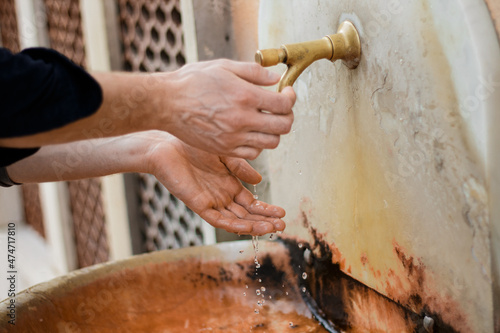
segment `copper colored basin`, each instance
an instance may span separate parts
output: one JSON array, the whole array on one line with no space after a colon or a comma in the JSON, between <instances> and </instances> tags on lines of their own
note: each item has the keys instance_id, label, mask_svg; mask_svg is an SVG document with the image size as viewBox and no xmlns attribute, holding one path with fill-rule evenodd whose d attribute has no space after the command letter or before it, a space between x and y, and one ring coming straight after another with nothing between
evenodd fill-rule
<instances>
[{"instance_id":1,"label":"copper colored basin","mask_svg":"<svg viewBox=\"0 0 500 333\"><path fill-rule=\"evenodd\" d=\"M290 265L288 250L280 243L260 241L258 256L261 267L256 270L253 247L248 240L209 246L163 251L133 257L129 259L90 267L33 287L18 294L16 300L16 326L9 325L5 319L0 322L0 332L163 332L326 332L313 317L301 298L300 291L297 286L297 277ZM6 299L0 304L0 318L7 318Z\"/></svg>"}]
</instances>

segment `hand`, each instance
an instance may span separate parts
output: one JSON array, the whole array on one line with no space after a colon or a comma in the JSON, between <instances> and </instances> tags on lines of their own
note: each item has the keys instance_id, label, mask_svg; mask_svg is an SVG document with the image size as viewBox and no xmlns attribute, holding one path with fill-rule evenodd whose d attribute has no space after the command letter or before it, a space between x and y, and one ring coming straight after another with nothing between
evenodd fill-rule
<instances>
[{"instance_id":1,"label":"hand","mask_svg":"<svg viewBox=\"0 0 500 333\"><path fill-rule=\"evenodd\" d=\"M295 94L292 88L288 88L279 93L266 90L256 85L268 86L279 82L279 75L269 71L256 64L238 62L225 60L188 64L168 77L174 84L170 86L175 90L165 109L169 109L169 121L173 126L168 131L190 145L215 154L252 159L256 158L263 149L276 148L280 140L280 136L289 132L293 122L292 106L295 102Z\"/></svg>"},{"instance_id":2,"label":"hand","mask_svg":"<svg viewBox=\"0 0 500 333\"><path fill-rule=\"evenodd\" d=\"M293 122L292 107L295 101L295 94L292 88L286 88L280 93L265 90L257 85L269 86L279 81L279 75L269 71L256 64L238 62L227 60L218 60L187 65L175 72L150 74L124 73L93 73L94 78L98 81L103 91L103 102L96 114L46 132L14 138L0 138L0 146L22 148L42 146L108 137L115 137L129 133L156 130L169 132L194 147L220 155L253 159L257 157L263 149L278 147L280 136L289 132Z\"/></svg>"},{"instance_id":3,"label":"hand","mask_svg":"<svg viewBox=\"0 0 500 333\"><path fill-rule=\"evenodd\" d=\"M285 224L281 219L286 214L282 208L256 200L250 191L243 186L240 180L254 185L261 181L261 175L255 170L243 159L231 157L221 157L195 148L184 143L178 139L163 132L155 131L140 134L150 136L146 139L154 144L147 155L149 163L149 172L155 175L159 181L165 185L169 191L210 224L217 228L222 228L230 232L241 234L261 235L284 230Z\"/></svg>"}]
</instances>

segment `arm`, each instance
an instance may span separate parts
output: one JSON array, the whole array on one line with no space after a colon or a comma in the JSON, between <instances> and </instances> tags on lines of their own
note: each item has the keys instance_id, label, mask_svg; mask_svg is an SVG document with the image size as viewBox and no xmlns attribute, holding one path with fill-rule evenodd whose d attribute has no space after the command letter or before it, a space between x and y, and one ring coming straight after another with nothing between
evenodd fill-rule
<instances>
[{"instance_id":1,"label":"arm","mask_svg":"<svg viewBox=\"0 0 500 333\"><path fill-rule=\"evenodd\" d=\"M292 106L296 97L291 87L282 93L270 92L256 85L273 85L280 79L277 74L270 72L255 64L244 63L227 60L220 60L187 65L176 72L152 74L108 73L95 73L94 76L103 89L103 103L95 114L60 128L43 133L16 138L0 139L0 146L21 148L47 145L94 138L110 137L135 132L156 129L169 132L184 141L196 147L212 153L254 159L263 149L276 147L279 142L279 136L290 131L293 120Z\"/></svg>"},{"instance_id":2,"label":"arm","mask_svg":"<svg viewBox=\"0 0 500 333\"><path fill-rule=\"evenodd\" d=\"M283 209L254 199L252 194L241 184L240 180L254 184L260 182L261 177L247 162L240 158L222 157L193 148L167 133L158 131L152 131L132 134L118 138L98 139L44 147L37 153L8 167L7 170L12 180L19 183L67 180L101 176L123 172L144 172L153 174L166 186L168 190L209 223L216 227L240 234L260 235L284 229L285 225L281 219L285 214Z\"/></svg>"}]
</instances>

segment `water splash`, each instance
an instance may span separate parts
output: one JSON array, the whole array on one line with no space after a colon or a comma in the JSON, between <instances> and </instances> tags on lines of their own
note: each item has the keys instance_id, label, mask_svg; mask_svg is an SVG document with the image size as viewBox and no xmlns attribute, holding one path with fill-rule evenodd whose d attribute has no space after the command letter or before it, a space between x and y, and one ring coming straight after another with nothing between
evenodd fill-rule
<instances>
[{"instance_id":1,"label":"water splash","mask_svg":"<svg viewBox=\"0 0 500 333\"><path fill-rule=\"evenodd\" d=\"M260 262L259 264L257 256L258 252L258 236L252 236L252 243L254 250L255 257L254 258L254 262L256 266L256 271L259 267L260 269Z\"/></svg>"},{"instance_id":2,"label":"water splash","mask_svg":"<svg viewBox=\"0 0 500 333\"><path fill-rule=\"evenodd\" d=\"M257 185L253 185L254 191L253 198L257 200L259 198L257 194Z\"/></svg>"}]
</instances>

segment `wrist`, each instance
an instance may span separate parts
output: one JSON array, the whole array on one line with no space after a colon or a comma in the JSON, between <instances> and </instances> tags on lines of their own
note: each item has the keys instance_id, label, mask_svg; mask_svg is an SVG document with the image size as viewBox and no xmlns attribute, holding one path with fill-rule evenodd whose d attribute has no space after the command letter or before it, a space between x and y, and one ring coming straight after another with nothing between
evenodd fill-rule
<instances>
[{"instance_id":1,"label":"wrist","mask_svg":"<svg viewBox=\"0 0 500 333\"><path fill-rule=\"evenodd\" d=\"M158 130L169 131L173 122L172 120L173 98L169 97L175 89L175 85L172 81L172 77L171 73L157 73L155 74L142 74L138 75L131 85L127 102L132 107L131 118L131 123L134 131L141 131Z\"/></svg>"}]
</instances>

